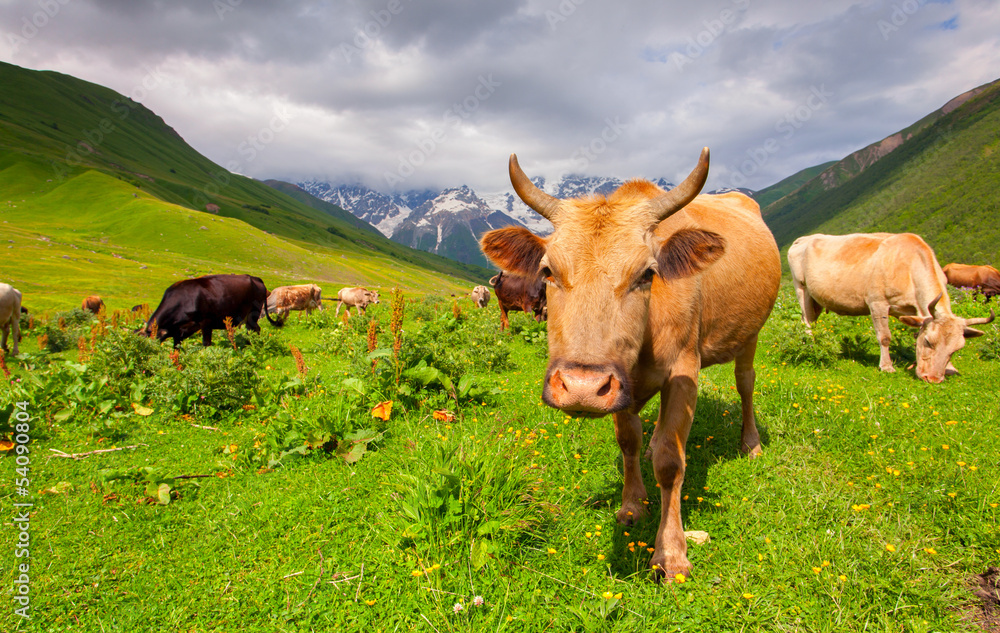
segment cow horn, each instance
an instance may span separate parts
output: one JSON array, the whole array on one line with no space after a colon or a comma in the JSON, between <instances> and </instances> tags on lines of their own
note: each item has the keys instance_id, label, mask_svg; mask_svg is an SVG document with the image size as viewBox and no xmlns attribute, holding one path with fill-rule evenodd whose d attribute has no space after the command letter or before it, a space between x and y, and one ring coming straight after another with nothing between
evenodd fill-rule
<instances>
[{"instance_id":1,"label":"cow horn","mask_svg":"<svg viewBox=\"0 0 1000 633\"><path fill-rule=\"evenodd\" d=\"M520 168L515 154L511 154L509 161L509 175L515 191L521 200L528 206L545 218L551 221L559 207L561 200L547 194L533 184Z\"/></svg>"},{"instance_id":2,"label":"cow horn","mask_svg":"<svg viewBox=\"0 0 1000 633\"><path fill-rule=\"evenodd\" d=\"M682 183L654 199L649 203L658 222L665 219L692 201L700 192L704 185L707 178L709 165L709 148L704 146L697 165Z\"/></svg>"},{"instance_id":3,"label":"cow horn","mask_svg":"<svg viewBox=\"0 0 1000 633\"><path fill-rule=\"evenodd\" d=\"M929 314L933 316L934 309L937 304L943 296L943 293L939 293L930 303L927 309Z\"/></svg>"},{"instance_id":4,"label":"cow horn","mask_svg":"<svg viewBox=\"0 0 1000 633\"><path fill-rule=\"evenodd\" d=\"M991 323L995 319L995 315L993 309L991 308L989 317L978 317L974 318L966 319L966 325L979 325Z\"/></svg>"}]
</instances>

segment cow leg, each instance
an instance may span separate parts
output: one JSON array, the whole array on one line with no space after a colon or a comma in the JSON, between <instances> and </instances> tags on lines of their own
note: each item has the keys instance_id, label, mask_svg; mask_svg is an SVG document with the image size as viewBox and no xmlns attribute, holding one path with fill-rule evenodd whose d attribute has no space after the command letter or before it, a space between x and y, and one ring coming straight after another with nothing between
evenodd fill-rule
<instances>
[{"instance_id":1,"label":"cow leg","mask_svg":"<svg viewBox=\"0 0 1000 633\"><path fill-rule=\"evenodd\" d=\"M802 320L806 327L807 331L811 334L811 324L815 322L818 318L820 310L818 309L816 304L802 283L795 279L793 274L793 283L802 314Z\"/></svg>"},{"instance_id":2,"label":"cow leg","mask_svg":"<svg viewBox=\"0 0 1000 633\"><path fill-rule=\"evenodd\" d=\"M618 524L631 525L646 514L646 506L644 502L647 498L647 493L644 485L640 467L640 453L642 446L642 425L639 416L631 411L623 411L613 414L615 433L622 454L624 482L622 493L622 505L616 516Z\"/></svg>"},{"instance_id":3,"label":"cow leg","mask_svg":"<svg viewBox=\"0 0 1000 633\"><path fill-rule=\"evenodd\" d=\"M251 313L248 317L245 324L247 329L254 332L259 334L262 331L258 322L258 318L255 314Z\"/></svg>"},{"instance_id":4,"label":"cow leg","mask_svg":"<svg viewBox=\"0 0 1000 633\"><path fill-rule=\"evenodd\" d=\"M206 322L207 323L203 323L201 328L203 335L203 345L207 347L212 345L212 329L210 323Z\"/></svg>"},{"instance_id":5,"label":"cow leg","mask_svg":"<svg viewBox=\"0 0 1000 633\"><path fill-rule=\"evenodd\" d=\"M5 353L8 351L8 338L11 327L11 322L5 323L2 328L2 336L0 336L0 348L2 348Z\"/></svg>"},{"instance_id":6,"label":"cow leg","mask_svg":"<svg viewBox=\"0 0 1000 633\"><path fill-rule=\"evenodd\" d=\"M337 307L335 311L335 316L339 316L339 312L343 304L338 299L337 306Z\"/></svg>"},{"instance_id":7,"label":"cow leg","mask_svg":"<svg viewBox=\"0 0 1000 633\"><path fill-rule=\"evenodd\" d=\"M755 371L753 366L758 336L754 335L739 352L735 359L735 379L742 406L742 426L740 450L751 458L755 458L762 453L759 434L756 425L753 404L753 395L755 380Z\"/></svg>"},{"instance_id":8,"label":"cow leg","mask_svg":"<svg viewBox=\"0 0 1000 633\"><path fill-rule=\"evenodd\" d=\"M651 443L654 470L656 479L661 491L661 516L653 554L650 564L659 577L672 579L679 573L689 577L692 567L686 556L686 546L681 515L681 492L684 479L686 458L685 447L692 423L697 397L697 379L699 362L695 359L690 363L684 363L685 367L676 365L661 398L660 416Z\"/></svg>"},{"instance_id":9,"label":"cow leg","mask_svg":"<svg viewBox=\"0 0 1000 633\"><path fill-rule=\"evenodd\" d=\"M880 303L869 305L875 333L880 347L880 359L879 366L882 371L893 373L895 370L889 352L889 346L891 342L891 332L888 319L889 317L889 305Z\"/></svg>"},{"instance_id":10,"label":"cow leg","mask_svg":"<svg viewBox=\"0 0 1000 633\"><path fill-rule=\"evenodd\" d=\"M502 332L509 327L509 321L507 311L505 307L501 303L500 307L501 319L501 332Z\"/></svg>"}]
</instances>

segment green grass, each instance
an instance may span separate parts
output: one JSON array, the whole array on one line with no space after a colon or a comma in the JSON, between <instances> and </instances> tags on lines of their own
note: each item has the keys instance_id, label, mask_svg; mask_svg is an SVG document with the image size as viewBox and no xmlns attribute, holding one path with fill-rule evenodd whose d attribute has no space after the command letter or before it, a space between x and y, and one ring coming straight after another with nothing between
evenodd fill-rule
<instances>
[{"instance_id":1,"label":"green grass","mask_svg":"<svg viewBox=\"0 0 1000 633\"><path fill-rule=\"evenodd\" d=\"M760 340L756 405L765 454L752 462L739 455L739 406L730 364L702 372L698 408L689 443L683 507L684 528L709 532L709 544L688 546L695 575L683 584L655 585L646 570L657 521L647 519L631 529L614 524L623 479L611 421L572 419L538 402L546 355L528 318L512 314L516 334L499 336L496 304L481 312L462 299L463 322L448 325L452 301L408 303L403 352L429 343L421 330L466 340L452 355L431 346L420 352L454 376L466 372L493 392L457 403L434 386L403 396L371 378L362 318L345 334L328 312L263 332L272 342L252 353L252 409L216 410L202 406L181 415L147 394L152 416L133 415L128 406L108 418L81 409L57 420L58 405L38 401L32 436L32 621L23 621L6 608L0 615L3 630L219 630L278 631L334 630L689 631L975 631L966 617L974 608L968 579L1000 561L996 470L1000 457L993 412L998 410L996 359L996 329L971 342L952 359L962 374L928 386L903 368L912 361L912 335L894 325L896 374L880 373L869 319L822 317L815 330L837 351L823 366L783 359L798 316L792 290L786 286ZM268 470L255 461L256 445L275 435L289 415L295 424L375 429L382 437L354 464L315 450ZM179 497L166 506L145 504L145 483L106 478L108 468L133 473L148 465L170 475L217 475L172 482ZM0 498L15 502L13 456L0 457ZM185 371L208 371L206 352L189 342L179 356ZM290 343L302 351L309 372L301 386L281 387L298 376L293 356L273 353ZM390 347L388 300L369 311L380 327L378 347ZM36 375L52 374L36 347L29 332L23 344ZM51 455L134 445L138 447L71 461ZM383 398L396 402L389 421L373 420L367 410ZM956 294L955 310L966 316L985 314L984 307ZM0 550L13 556L15 532L8 522L0 532ZM487 351L508 350L507 368L494 372ZM367 385L364 397L342 382L351 377ZM437 408L456 413L454 421L435 420ZM650 464L643 464L646 485L655 491ZM66 492L42 493L62 482L73 486ZM642 414L651 433L654 402ZM0 578L10 588L12 568L5 566ZM216 355L230 354L221 335Z\"/></svg>"},{"instance_id":2,"label":"green grass","mask_svg":"<svg viewBox=\"0 0 1000 633\"><path fill-rule=\"evenodd\" d=\"M333 299L341 286L363 285L384 289L397 285L416 292L465 293L467 283L413 263L395 260L369 249L340 250L285 239L259 230L241 221L168 204L116 178L91 169L63 182L34 181L36 189L21 196L8 194L10 202L0 203L0 243L7 242L10 248L0 249L0 264L6 272L4 279L24 293L23 304L33 311L63 310L78 305L85 295L99 294L111 310L148 302L155 308L166 286L180 279L210 273L250 273L261 277L269 288L285 284L315 282L325 288L326 296ZM0 177L12 170L21 175L30 165L20 162L0 173Z\"/></svg>"}]
</instances>

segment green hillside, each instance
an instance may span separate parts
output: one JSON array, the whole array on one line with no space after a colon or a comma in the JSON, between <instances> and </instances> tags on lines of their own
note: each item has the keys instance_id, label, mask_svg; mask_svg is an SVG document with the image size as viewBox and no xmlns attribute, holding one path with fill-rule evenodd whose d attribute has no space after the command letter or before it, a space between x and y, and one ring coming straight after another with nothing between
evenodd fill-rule
<instances>
[{"instance_id":1,"label":"green hillside","mask_svg":"<svg viewBox=\"0 0 1000 633\"><path fill-rule=\"evenodd\" d=\"M796 190L830 167L836 164L836 160L804 169L782 180L775 184L754 193L754 199L762 209Z\"/></svg>"},{"instance_id":2,"label":"green hillside","mask_svg":"<svg viewBox=\"0 0 1000 633\"><path fill-rule=\"evenodd\" d=\"M302 281L403 287L423 292L457 292L490 277L490 271L411 250L388 240L371 227L333 204L316 208L252 179L229 173L196 152L154 113L112 90L58 73L31 71L0 62L0 238L10 246L1 256L4 280L36 292L32 305L65 307L67 297L91 292L113 297L120 292L123 302L157 301L164 283L199 272L247 272L261 275L269 286Z\"/></svg>"},{"instance_id":3,"label":"green hillside","mask_svg":"<svg viewBox=\"0 0 1000 633\"><path fill-rule=\"evenodd\" d=\"M935 249L942 264L953 261L978 264L997 263L1000 259L1000 229L996 222L1000 204L1000 194L997 189L1000 142L1000 82L995 82L965 94L959 106L943 108L898 134L907 140L851 177L842 179L852 161L857 164L857 153L824 171L797 190L769 205L763 211L765 219L783 250L798 236L819 232L837 234L880 231L918 233Z\"/></svg>"}]
</instances>

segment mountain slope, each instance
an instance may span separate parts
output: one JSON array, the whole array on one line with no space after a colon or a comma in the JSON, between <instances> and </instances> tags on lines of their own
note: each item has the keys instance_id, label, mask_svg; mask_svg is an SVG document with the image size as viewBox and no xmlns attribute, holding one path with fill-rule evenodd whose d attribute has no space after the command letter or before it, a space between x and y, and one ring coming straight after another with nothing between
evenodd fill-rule
<instances>
[{"instance_id":1,"label":"mountain slope","mask_svg":"<svg viewBox=\"0 0 1000 633\"><path fill-rule=\"evenodd\" d=\"M398 246L348 214L332 208L316 208L254 180L228 172L196 152L160 118L145 107L109 89L59 73L27 70L0 62L0 196L0 204L13 205L42 198L78 178L101 174L107 176L99 187L109 188L113 181L127 186L134 195L165 208L179 207L211 216L231 218L281 238L287 243L331 257L372 260L359 269L374 275L368 283L376 283L378 269L396 270L402 261L408 274L393 273L395 280L428 277L419 267L439 276L448 275L478 284L489 277L490 271ZM82 199L66 196L64 203L86 214L95 210ZM28 215L18 229L31 231L33 224L45 218ZM356 283L366 283L365 275L347 274ZM452 287L456 280L444 280L438 285ZM287 280L296 273L290 269L283 271ZM0 231L5 232L14 228L5 224ZM147 244L155 253L156 243Z\"/></svg>"},{"instance_id":2,"label":"mountain slope","mask_svg":"<svg viewBox=\"0 0 1000 633\"><path fill-rule=\"evenodd\" d=\"M753 194L754 199L762 209L801 187L827 169L835 165L837 161L831 161L822 164L804 169L772 185Z\"/></svg>"},{"instance_id":3,"label":"mountain slope","mask_svg":"<svg viewBox=\"0 0 1000 633\"><path fill-rule=\"evenodd\" d=\"M997 190L1000 160L1000 82L993 82L952 100L948 105L919 122L896 136L906 139L891 151L841 183L834 182L853 165L863 164L857 152L764 209L764 218L783 249L799 236L817 232L837 234L856 232L914 232L924 237L935 249L942 264L952 261L982 264L1000 262L1000 229L995 221L1000 207L1000 194Z\"/></svg>"}]
</instances>

